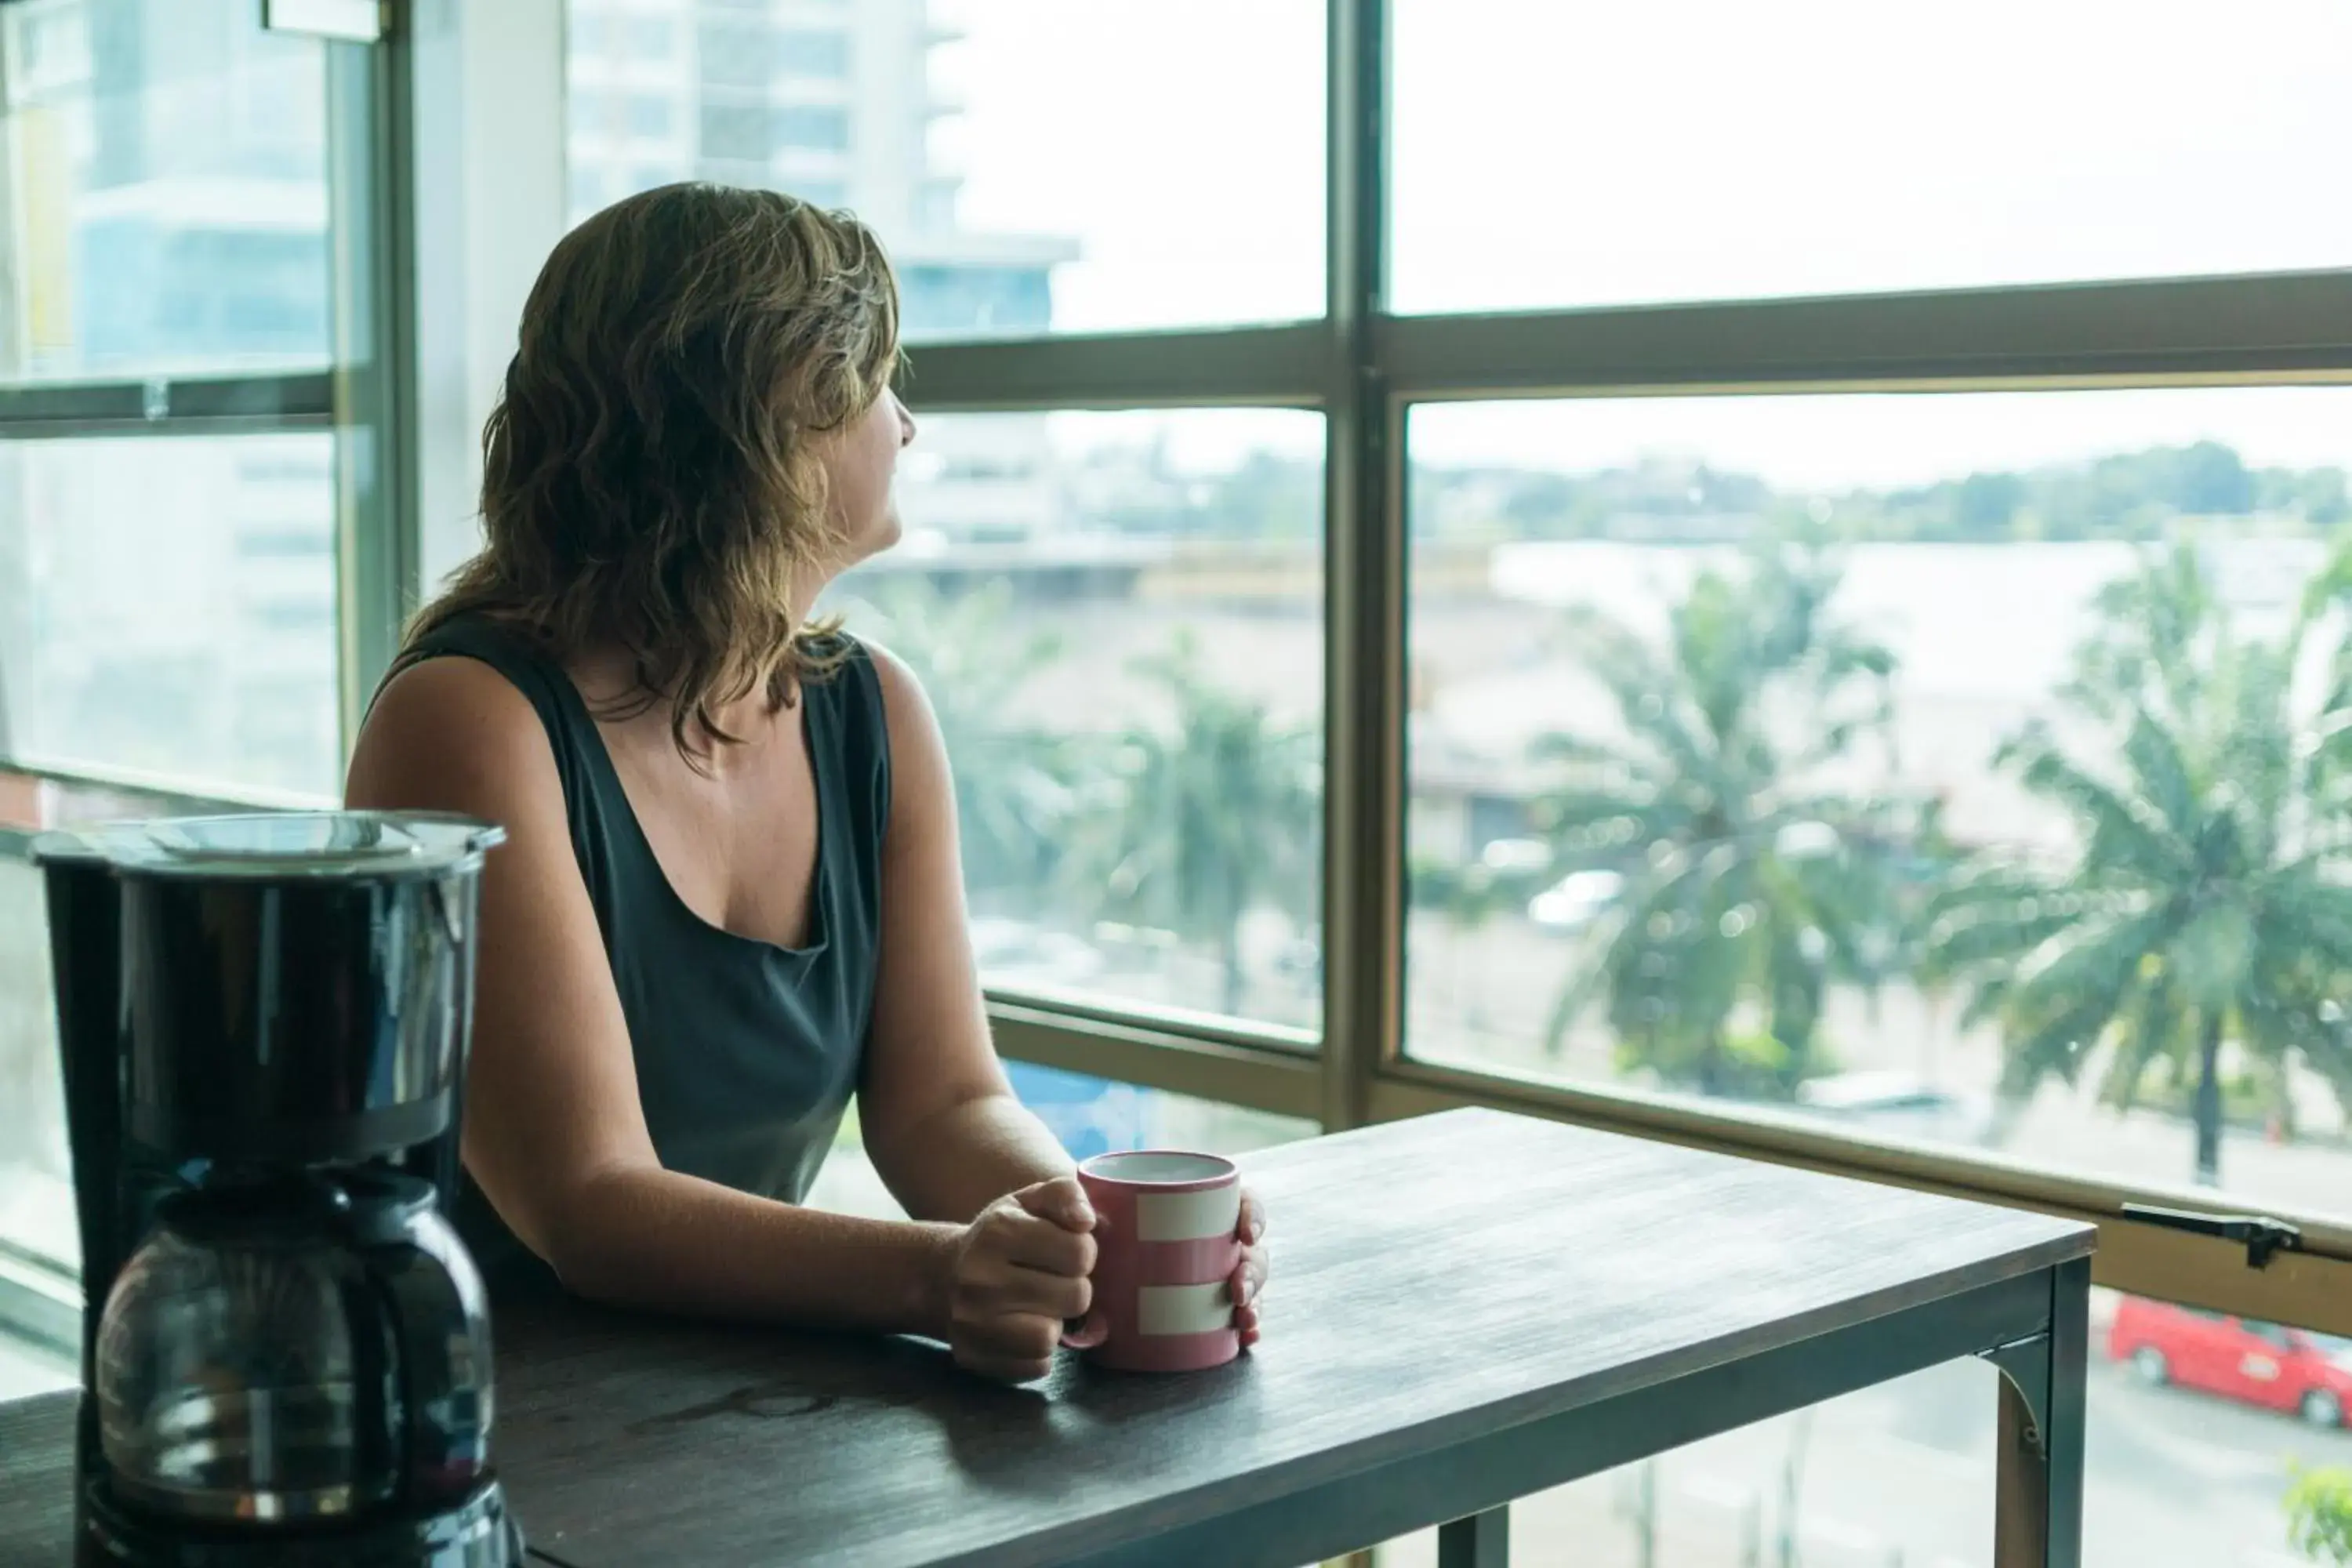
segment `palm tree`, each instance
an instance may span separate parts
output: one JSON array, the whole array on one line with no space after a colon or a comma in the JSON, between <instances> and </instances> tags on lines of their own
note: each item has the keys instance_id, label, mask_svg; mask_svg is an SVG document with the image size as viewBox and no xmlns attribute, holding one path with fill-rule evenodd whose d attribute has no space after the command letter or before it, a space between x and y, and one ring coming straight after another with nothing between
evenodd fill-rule
<instances>
[{"instance_id":1,"label":"palm tree","mask_svg":"<svg viewBox=\"0 0 2352 1568\"><path fill-rule=\"evenodd\" d=\"M1011 584L1001 577L959 595L946 595L918 577L882 578L866 590L852 617L905 660L922 682L938 719L952 772L967 883L979 892L1010 888L1033 910L1039 894L1058 885L1058 863L1074 803L1073 742L1019 717L1024 689L1061 654L1061 638L1050 631L1013 627Z\"/></svg>"},{"instance_id":2,"label":"palm tree","mask_svg":"<svg viewBox=\"0 0 2352 1568\"><path fill-rule=\"evenodd\" d=\"M1969 986L1969 1021L1996 1020L2005 1039L2002 1098L2017 1105L2048 1077L2071 1083L2105 1047L2101 1098L2122 1110L2135 1105L2157 1070L2193 1079L2194 1175L2200 1184L2219 1184L2225 1039L2280 1077L2298 1058L2342 1086L2352 1083L2352 1046L2341 997L2352 966L2352 909L2343 801L2347 709L2341 686L2307 714L2294 701L2294 672L2327 598L2326 578L2288 635L2272 642L2233 636L2194 546L2180 545L2101 595L2102 620L2061 698L2083 731L2074 745L2037 724L2007 743L1998 760L2031 792L2069 814L2078 831L2070 862L2053 869L2005 856L1980 857L1937 902L1932 968Z\"/></svg>"},{"instance_id":3,"label":"palm tree","mask_svg":"<svg viewBox=\"0 0 2352 1568\"><path fill-rule=\"evenodd\" d=\"M1546 1044L1554 1051L1586 1007L1602 997L1622 1064L1707 1092L1790 1097L1812 1070L1825 989L1840 974L1866 980L1883 971L1894 937L1882 917L1901 823L1890 805L1861 803L1819 783L1822 774L1887 738L1893 655L1831 611L1841 572L1817 547L1773 541L1748 552L1738 571L1702 570L1654 642L1593 608L1576 611L1568 627L1580 659L1614 702L1616 734L1549 736L1537 752L1559 769L1560 785L1538 808L1564 868L1586 867L1619 873L1619 891L1587 928L1585 952L1553 1009Z\"/></svg>"},{"instance_id":4,"label":"palm tree","mask_svg":"<svg viewBox=\"0 0 2352 1568\"><path fill-rule=\"evenodd\" d=\"M1190 637L1180 637L1167 654L1135 662L1134 672L1166 696L1171 720L1166 725L1135 724L1118 737L1103 753L1099 804L1083 821L1073 868L1092 889L1105 917L1155 926L1213 952L1222 971L1222 1011L1241 1013L1246 973L1242 945L1243 919L1256 909L1277 909L1306 923L1315 918L1320 882L1320 740L1313 727L1277 722L1264 705L1218 686L1204 675Z\"/></svg>"}]
</instances>

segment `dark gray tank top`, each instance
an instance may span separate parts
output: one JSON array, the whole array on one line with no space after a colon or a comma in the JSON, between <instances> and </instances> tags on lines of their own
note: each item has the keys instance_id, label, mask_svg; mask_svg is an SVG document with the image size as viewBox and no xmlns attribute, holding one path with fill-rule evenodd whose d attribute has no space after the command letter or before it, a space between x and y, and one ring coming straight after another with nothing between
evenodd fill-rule
<instances>
[{"instance_id":1,"label":"dark gray tank top","mask_svg":"<svg viewBox=\"0 0 2352 1568\"><path fill-rule=\"evenodd\" d=\"M530 700L548 734L563 792L574 855L593 907L628 1029L644 1115L663 1166L762 1195L798 1203L827 1154L858 1075L872 1010L879 951L881 853L890 806L890 768L882 690L867 650L845 637L846 658L830 677L804 682L805 734L820 814L818 854L804 945L789 949L728 932L696 916L677 895L642 832L592 714L565 670L515 633L488 621L465 618L435 629L405 655L404 665L436 657L469 657L493 668ZM451 1215L497 1294L550 1289L555 1278L509 1231L468 1177Z\"/></svg>"}]
</instances>

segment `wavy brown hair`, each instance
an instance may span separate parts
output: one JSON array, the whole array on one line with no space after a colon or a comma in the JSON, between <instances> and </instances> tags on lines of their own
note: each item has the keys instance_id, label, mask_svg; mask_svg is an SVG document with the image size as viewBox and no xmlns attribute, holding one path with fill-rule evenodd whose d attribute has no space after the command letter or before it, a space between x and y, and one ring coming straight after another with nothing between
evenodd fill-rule
<instances>
[{"instance_id":1,"label":"wavy brown hair","mask_svg":"<svg viewBox=\"0 0 2352 1568\"><path fill-rule=\"evenodd\" d=\"M486 617L520 632L561 662L599 647L627 652L635 689L617 702L622 717L667 704L674 740L691 762L730 735L715 719L721 707L763 687L772 704L790 702L800 680L827 673L843 655L831 626L801 621L794 592L841 550L815 438L860 418L884 392L898 355L897 286L880 244L862 223L776 192L698 184L670 184L625 199L580 224L555 247L530 294L500 400L485 426L481 510L487 544L410 623L405 647L458 616Z\"/></svg>"}]
</instances>

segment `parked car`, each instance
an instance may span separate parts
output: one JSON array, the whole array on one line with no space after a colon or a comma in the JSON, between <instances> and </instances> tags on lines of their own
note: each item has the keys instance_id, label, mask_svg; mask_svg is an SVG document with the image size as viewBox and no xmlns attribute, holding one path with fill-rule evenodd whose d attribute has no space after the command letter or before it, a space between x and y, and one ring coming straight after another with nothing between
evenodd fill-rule
<instances>
[{"instance_id":1,"label":"parked car","mask_svg":"<svg viewBox=\"0 0 2352 1568\"><path fill-rule=\"evenodd\" d=\"M2197 1309L2126 1296L2119 1300L2108 1335L2110 1358L2127 1363L2148 1384L2176 1384L2303 1416L2315 1426L2344 1426L2352 1405L2352 1342Z\"/></svg>"},{"instance_id":2,"label":"parked car","mask_svg":"<svg viewBox=\"0 0 2352 1568\"><path fill-rule=\"evenodd\" d=\"M1623 889L1624 878L1618 872L1603 869L1585 869L1569 873L1551 887L1535 895L1528 906L1528 918L1539 928L1556 931L1572 931L1582 928L1613 903Z\"/></svg>"},{"instance_id":3,"label":"parked car","mask_svg":"<svg viewBox=\"0 0 2352 1568\"><path fill-rule=\"evenodd\" d=\"M1074 936L1020 921L986 916L971 919L969 926L974 954L984 984L1017 989L1025 986L1079 988L1097 979L1104 967L1102 954L1092 945Z\"/></svg>"},{"instance_id":4,"label":"parked car","mask_svg":"<svg viewBox=\"0 0 2352 1568\"><path fill-rule=\"evenodd\" d=\"M1987 1098L1937 1086L1899 1071L1859 1070L1808 1080L1797 1089L1798 1109L1904 1138L1931 1142L1982 1144L1990 1139L1994 1110Z\"/></svg>"}]
</instances>

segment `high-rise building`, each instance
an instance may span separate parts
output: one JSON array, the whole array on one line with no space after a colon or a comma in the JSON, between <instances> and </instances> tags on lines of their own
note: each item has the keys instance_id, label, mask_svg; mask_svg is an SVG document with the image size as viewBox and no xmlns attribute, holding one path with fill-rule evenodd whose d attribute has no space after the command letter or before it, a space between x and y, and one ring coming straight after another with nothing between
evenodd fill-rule
<instances>
[{"instance_id":1,"label":"high-rise building","mask_svg":"<svg viewBox=\"0 0 2352 1568\"><path fill-rule=\"evenodd\" d=\"M317 40L264 31L257 7L173 0L16 0L0 10L0 378L137 380L325 367L332 352L326 70ZM326 794L338 784L333 437L310 434L5 443L0 462L0 679L13 752ZM971 231L960 221L960 179L936 157L934 129L950 112L932 67L957 37L919 0L570 0L568 153L575 218L633 190L689 176L767 185L856 210L882 234L898 267L910 338L1043 331L1052 324L1052 268L1077 254L1066 237ZM952 563L968 545L1025 547L1061 528L1042 415L935 422L902 469L910 562Z\"/></svg>"},{"instance_id":2,"label":"high-rise building","mask_svg":"<svg viewBox=\"0 0 2352 1568\"><path fill-rule=\"evenodd\" d=\"M175 377L326 366L331 359L325 68L316 41L265 33L257 10L171 0L37 0L0 9L0 89L5 92L5 179L12 189L0 377L149 382L159 400ZM338 784L333 437L299 435L11 442L0 456L0 658L15 751L326 794Z\"/></svg>"},{"instance_id":3,"label":"high-rise building","mask_svg":"<svg viewBox=\"0 0 2352 1568\"><path fill-rule=\"evenodd\" d=\"M1052 323L1051 269L1078 254L1068 237L971 231L960 220L960 178L936 156L934 128L955 110L932 69L936 53L958 40L926 0L572 0L568 68L571 204L574 221L630 193L686 177L778 188L822 205L851 207L882 235L900 277L904 329L911 339L1044 332ZM1027 542L1062 526L1049 474L1046 424L1041 416L937 423L902 468L901 502L911 532L946 543Z\"/></svg>"}]
</instances>

